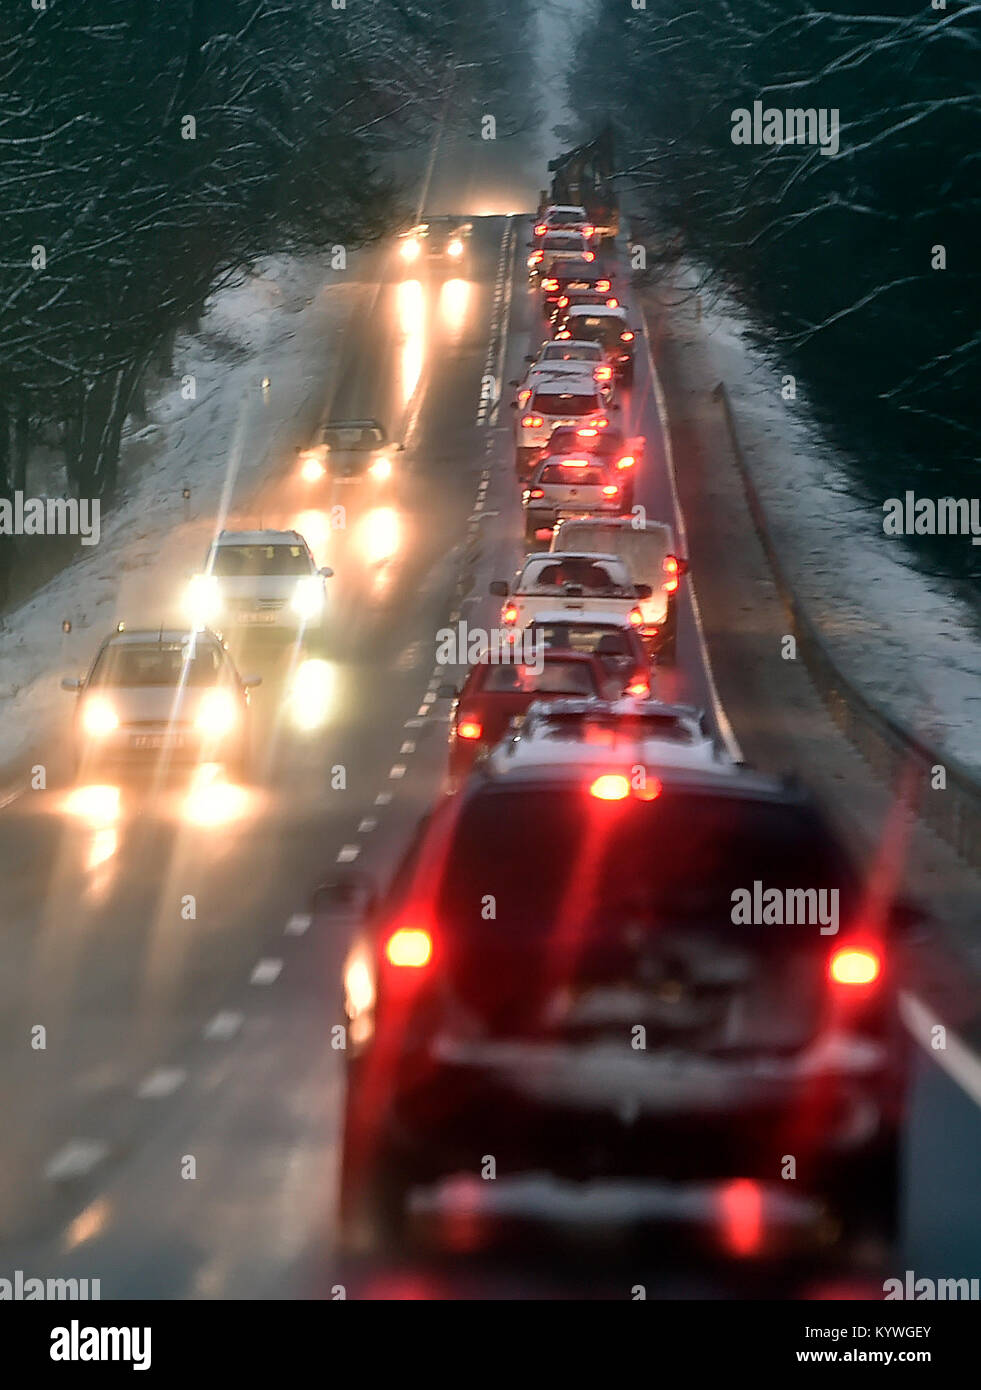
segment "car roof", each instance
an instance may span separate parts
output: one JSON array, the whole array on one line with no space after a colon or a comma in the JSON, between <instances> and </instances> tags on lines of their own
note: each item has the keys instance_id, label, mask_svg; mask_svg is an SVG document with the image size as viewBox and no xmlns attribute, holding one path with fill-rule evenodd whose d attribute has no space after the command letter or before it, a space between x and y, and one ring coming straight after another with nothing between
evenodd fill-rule
<instances>
[{"instance_id":1,"label":"car roof","mask_svg":"<svg viewBox=\"0 0 981 1390\"><path fill-rule=\"evenodd\" d=\"M663 787L675 792L707 793L731 799L775 803L791 806L805 806L812 803L800 784L730 763L691 762L687 765L656 762L652 756L651 762ZM523 762L517 758L506 758L507 744L500 746L485 760L477 764L470 779L460 793L465 798L499 791L540 789L581 785L584 774L604 772L611 762L597 747L595 763L590 764L585 760L570 762L567 757L556 761ZM563 743L563 749L568 754L569 744Z\"/></svg>"},{"instance_id":2,"label":"car roof","mask_svg":"<svg viewBox=\"0 0 981 1390\"><path fill-rule=\"evenodd\" d=\"M627 311L623 305L610 306L603 304L590 305L582 304L567 306L566 315L570 317L577 315L581 317L594 316L625 317Z\"/></svg>"},{"instance_id":3,"label":"car roof","mask_svg":"<svg viewBox=\"0 0 981 1390\"><path fill-rule=\"evenodd\" d=\"M534 562L547 561L552 564L557 561L586 559L592 561L597 560L610 561L623 565L624 561L621 557L612 552L589 552L581 551L558 551L536 552L528 555L522 567L521 573L529 565Z\"/></svg>"},{"instance_id":4,"label":"car roof","mask_svg":"<svg viewBox=\"0 0 981 1390\"><path fill-rule=\"evenodd\" d=\"M216 634L209 629L190 630L182 628L176 629L160 627L145 629L126 629L110 634L103 645L168 645L183 644L194 640L211 644L223 649L223 644Z\"/></svg>"},{"instance_id":5,"label":"car roof","mask_svg":"<svg viewBox=\"0 0 981 1390\"><path fill-rule=\"evenodd\" d=\"M562 376L549 379L544 379L536 383L535 389L537 394L577 394L569 390L570 382L570 375L574 376L576 374L563 374ZM583 374L583 385L588 382L592 393L598 394L598 389L595 381L591 374Z\"/></svg>"},{"instance_id":6,"label":"car roof","mask_svg":"<svg viewBox=\"0 0 981 1390\"><path fill-rule=\"evenodd\" d=\"M546 215L551 212L581 212L585 214L586 210L583 205L548 205L546 209Z\"/></svg>"},{"instance_id":7,"label":"car roof","mask_svg":"<svg viewBox=\"0 0 981 1390\"><path fill-rule=\"evenodd\" d=\"M214 543L218 546L227 544L306 545L304 538L295 530L282 531L270 529L266 530L220 531Z\"/></svg>"},{"instance_id":8,"label":"car roof","mask_svg":"<svg viewBox=\"0 0 981 1390\"><path fill-rule=\"evenodd\" d=\"M599 345L594 340L579 340L571 339L563 340L551 339L544 343L539 351L544 352L547 348L558 347L564 350L571 348L584 348L594 351L600 351Z\"/></svg>"}]
</instances>

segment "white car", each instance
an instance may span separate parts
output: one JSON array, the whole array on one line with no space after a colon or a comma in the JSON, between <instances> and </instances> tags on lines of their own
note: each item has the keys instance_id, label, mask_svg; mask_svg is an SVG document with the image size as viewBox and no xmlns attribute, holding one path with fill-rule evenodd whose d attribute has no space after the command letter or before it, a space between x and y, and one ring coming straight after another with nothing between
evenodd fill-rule
<instances>
[{"instance_id":1,"label":"white car","mask_svg":"<svg viewBox=\"0 0 981 1390\"><path fill-rule=\"evenodd\" d=\"M73 731L77 766L87 776L107 767L170 766L217 762L241 777L247 773L250 750L248 690L260 683L260 676L241 677L219 638L209 630L126 630L121 627L102 643L86 676L62 680L62 688L78 693Z\"/></svg>"},{"instance_id":2,"label":"white car","mask_svg":"<svg viewBox=\"0 0 981 1390\"><path fill-rule=\"evenodd\" d=\"M523 628L546 615L552 620L578 620L587 612L591 621L611 622L639 627L641 619L639 600L650 593L646 585L636 585L625 562L613 554L544 552L529 556L511 584L502 579L490 583L489 592L506 600L502 610L501 621L505 627Z\"/></svg>"},{"instance_id":3,"label":"white car","mask_svg":"<svg viewBox=\"0 0 981 1390\"><path fill-rule=\"evenodd\" d=\"M568 259L593 259L595 253L590 250L588 239L579 231L556 230L547 232L527 245L533 248L531 254L527 259L529 277L533 280L544 272L545 265Z\"/></svg>"},{"instance_id":4,"label":"white car","mask_svg":"<svg viewBox=\"0 0 981 1390\"><path fill-rule=\"evenodd\" d=\"M564 375L539 382L522 408L514 407L517 411L515 429L516 466L519 473L526 474L550 436L557 425L589 425L601 420L608 424L608 411L619 409L617 405L608 405L600 385L589 373L583 376Z\"/></svg>"},{"instance_id":5,"label":"white car","mask_svg":"<svg viewBox=\"0 0 981 1390\"><path fill-rule=\"evenodd\" d=\"M581 205L547 205L537 221L533 230L534 238L542 238L550 232L559 230L580 232L588 241L596 230L590 222L585 207Z\"/></svg>"},{"instance_id":6,"label":"white car","mask_svg":"<svg viewBox=\"0 0 981 1390\"><path fill-rule=\"evenodd\" d=\"M627 696L610 702L576 697L532 702L515 732L501 742L491 756L499 773L519 767L591 765L599 759L611 778L628 775L636 791L641 768L645 772L646 789L656 796L656 773L659 768L706 770L736 776L739 768L712 733L703 712L695 707Z\"/></svg>"},{"instance_id":7,"label":"white car","mask_svg":"<svg viewBox=\"0 0 981 1390\"><path fill-rule=\"evenodd\" d=\"M594 341L601 345L617 380L627 387L633 383L634 371L634 351L636 336L629 323L626 310L623 306L579 304L568 307L557 322L555 336L557 341Z\"/></svg>"},{"instance_id":8,"label":"white car","mask_svg":"<svg viewBox=\"0 0 981 1390\"><path fill-rule=\"evenodd\" d=\"M519 386L519 407L526 403L527 398L522 399L521 392L542 375L553 374L580 374L591 373L608 401L615 387L614 372L607 362L603 347L597 342L568 340L560 341L549 340L543 344L536 358L527 358L528 368L521 382L511 381L512 385Z\"/></svg>"},{"instance_id":9,"label":"white car","mask_svg":"<svg viewBox=\"0 0 981 1390\"><path fill-rule=\"evenodd\" d=\"M188 616L196 623L226 630L246 628L293 636L322 631L326 621L326 580L334 573L329 567L318 568L304 538L296 531L263 530L259 531L221 531L209 552L203 572L192 577L187 596Z\"/></svg>"}]
</instances>

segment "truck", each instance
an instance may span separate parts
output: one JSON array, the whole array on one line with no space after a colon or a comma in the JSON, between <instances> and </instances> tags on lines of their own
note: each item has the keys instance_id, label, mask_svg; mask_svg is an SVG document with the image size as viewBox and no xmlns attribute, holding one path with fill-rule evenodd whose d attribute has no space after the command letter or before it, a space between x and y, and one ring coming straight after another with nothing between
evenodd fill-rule
<instances>
[{"instance_id":1,"label":"truck","mask_svg":"<svg viewBox=\"0 0 981 1390\"><path fill-rule=\"evenodd\" d=\"M580 205L585 208L601 244L612 241L619 232L619 207L614 185L614 142L612 126L607 123L595 138L550 161L547 168L552 175L550 190L543 190L540 197L539 214L549 205L561 204Z\"/></svg>"}]
</instances>

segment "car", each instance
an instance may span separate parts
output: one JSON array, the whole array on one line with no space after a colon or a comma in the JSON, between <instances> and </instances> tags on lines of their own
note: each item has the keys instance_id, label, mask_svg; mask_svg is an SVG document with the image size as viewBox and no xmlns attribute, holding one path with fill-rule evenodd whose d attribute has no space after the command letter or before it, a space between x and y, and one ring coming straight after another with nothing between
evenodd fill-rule
<instances>
[{"instance_id":1,"label":"car","mask_svg":"<svg viewBox=\"0 0 981 1390\"><path fill-rule=\"evenodd\" d=\"M529 555L511 584L504 580L493 580L489 586L489 593L505 599L500 620L504 628L522 629L542 612L562 612L571 618L588 609L594 614L603 613L606 618L640 627L641 617L640 600L650 594L648 586L635 584L627 564L614 554L588 553L571 549L563 553L548 552Z\"/></svg>"},{"instance_id":2,"label":"car","mask_svg":"<svg viewBox=\"0 0 981 1390\"><path fill-rule=\"evenodd\" d=\"M614 374L599 344L549 341L543 344L537 357L528 359L528 368L522 380L513 379L509 384L519 388L518 402L519 408L527 402L528 396L522 397L522 392L529 391L536 381L550 375L584 375L590 372L608 403L611 399L615 388Z\"/></svg>"},{"instance_id":3,"label":"car","mask_svg":"<svg viewBox=\"0 0 981 1390\"><path fill-rule=\"evenodd\" d=\"M600 303L613 293L610 272L593 260L577 259L569 259L562 261L553 261L540 278L543 311L548 318L563 298L579 293L596 296Z\"/></svg>"},{"instance_id":4,"label":"car","mask_svg":"<svg viewBox=\"0 0 981 1390\"><path fill-rule=\"evenodd\" d=\"M550 437L554 428L559 424L594 425L603 422L609 424L608 411L619 409L615 403L608 406L599 385L591 376L583 378L560 378L539 382L524 406L519 410L515 401L516 418L515 431L516 468L520 475L526 475L537 456Z\"/></svg>"},{"instance_id":5,"label":"car","mask_svg":"<svg viewBox=\"0 0 981 1390\"><path fill-rule=\"evenodd\" d=\"M541 643L547 652L552 649L569 650L595 655L609 675L617 681L621 694L635 698L650 697L652 677L650 661L635 627L628 618L619 617L601 608L594 608L587 604L580 612L558 606L553 610L540 610L522 632L521 639L525 650L536 649Z\"/></svg>"},{"instance_id":6,"label":"car","mask_svg":"<svg viewBox=\"0 0 981 1390\"><path fill-rule=\"evenodd\" d=\"M545 236L550 232L559 230L568 231L578 231L591 244L595 229L589 218L585 207L578 205L566 205L552 204L544 207L533 228L533 236L537 239Z\"/></svg>"},{"instance_id":7,"label":"car","mask_svg":"<svg viewBox=\"0 0 981 1390\"><path fill-rule=\"evenodd\" d=\"M636 518L611 520L590 518L563 521L556 527L551 544L559 552L570 550L595 550L616 555L627 565L633 581L644 586L646 594L639 602L642 618L638 631L648 653L662 665L673 665L677 658L677 598L682 578L690 569L687 559L677 555L673 529L668 523L652 520L641 523Z\"/></svg>"},{"instance_id":8,"label":"car","mask_svg":"<svg viewBox=\"0 0 981 1390\"><path fill-rule=\"evenodd\" d=\"M452 269L461 269L467 264L473 223L456 217L440 215L428 218L409 228L400 234L398 246L400 257L406 265L416 269L435 266Z\"/></svg>"},{"instance_id":9,"label":"car","mask_svg":"<svg viewBox=\"0 0 981 1390\"><path fill-rule=\"evenodd\" d=\"M529 279L534 283L544 271L545 266L558 263L568 259L584 259L589 262L595 259L595 252L591 250L589 240L577 231L551 231L527 244L533 249L527 260Z\"/></svg>"},{"instance_id":10,"label":"car","mask_svg":"<svg viewBox=\"0 0 981 1390\"><path fill-rule=\"evenodd\" d=\"M385 894L359 916L342 971L348 1031L340 1215L345 1250L401 1250L420 1233L419 1211L441 1201L446 1183L464 1179L479 1190L489 1153L495 1157L495 1190L536 1175L565 1183L652 1183L659 1202L646 1221L682 1221L746 1268L775 1245L788 1154L794 1156L795 1196L818 1242L890 1236L897 1205L897 1140L908 1062L898 1015L897 943L904 913L892 908L870 918L868 896L843 839L806 790L794 782L709 760L668 761L669 737L634 742L635 768L602 737L567 759L525 760L502 746L422 822ZM787 901L803 890L837 903L837 935L826 935L816 921L774 926L733 906L757 884ZM755 1217L736 1234L719 1218L737 1201Z\"/></svg>"},{"instance_id":11,"label":"car","mask_svg":"<svg viewBox=\"0 0 981 1390\"><path fill-rule=\"evenodd\" d=\"M645 436L626 437L621 429L609 425L601 429L591 426L560 426L554 429L548 442L542 451L542 457L549 456L574 455L600 458L606 463L613 465L620 476L624 511L629 511L633 504L637 473L646 449Z\"/></svg>"},{"instance_id":12,"label":"car","mask_svg":"<svg viewBox=\"0 0 981 1390\"><path fill-rule=\"evenodd\" d=\"M320 428L317 445L300 453L300 476L304 484L314 488L319 483L332 482L344 485L367 485L374 494L382 494L391 483L394 475L393 454L402 450L390 441L383 426L376 419L342 419L329 421Z\"/></svg>"},{"instance_id":13,"label":"car","mask_svg":"<svg viewBox=\"0 0 981 1390\"><path fill-rule=\"evenodd\" d=\"M616 466L595 456L581 455L546 456L538 464L522 494L525 542L532 547L540 539L550 540L552 531L557 522L566 517L604 514L615 518L624 511L624 484Z\"/></svg>"},{"instance_id":14,"label":"car","mask_svg":"<svg viewBox=\"0 0 981 1390\"><path fill-rule=\"evenodd\" d=\"M591 654L553 649L542 653L542 660L534 664L477 662L472 665L460 690L450 685L440 687L439 695L453 699L449 738L449 781L454 787L467 775L477 758L492 749L532 704L542 705L574 694L601 701L620 687L598 659Z\"/></svg>"},{"instance_id":15,"label":"car","mask_svg":"<svg viewBox=\"0 0 981 1390\"><path fill-rule=\"evenodd\" d=\"M613 367L617 380L627 386L632 384L634 376L634 351L636 336L629 323L626 310L622 305L570 305L556 322L554 335L557 340L596 341L603 345L609 364Z\"/></svg>"},{"instance_id":16,"label":"car","mask_svg":"<svg viewBox=\"0 0 981 1390\"><path fill-rule=\"evenodd\" d=\"M245 629L292 637L322 633L326 620L326 580L334 573L329 567L318 568L303 536L293 530L221 531L209 550L202 573L192 576L186 596L186 607L192 620L203 625L214 625L225 631Z\"/></svg>"},{"instance_id":17,"label":"car","mask_svg":"<svg viewBox=\"0 0 981 1390\"><path fill-rule=\"evenodd\" d=\"M86 676L62 679L62 688L77 693L72 735L77 770L88 776L107 769L195 765L205 762L222 764L237 777L247 776L250 754L249 691L262 680L255 674L242 678L219 637L213 631L154 628L128 630L121 624L100 646Z\"/></svg>"}]
</instances>

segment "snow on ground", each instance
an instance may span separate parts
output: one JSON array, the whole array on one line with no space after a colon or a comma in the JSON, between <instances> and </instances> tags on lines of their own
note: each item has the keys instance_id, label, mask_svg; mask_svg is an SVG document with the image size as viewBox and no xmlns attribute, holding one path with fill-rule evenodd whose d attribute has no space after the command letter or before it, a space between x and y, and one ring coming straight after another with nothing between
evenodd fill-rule
<instances>
[{"instance_id":1,"label":"snow on ground","mask_svg":"<svg viewBox=\"0 0 981 1390\"><path fill-rule=\"evenodd\" d=\"M797 383L797 400L782 400L782 368L754 345L749 317L730 297L704 295L700 321L691 289L697 275L689 265L660 291L670 296L673 331L692 371L703 374L705 390L722 380L727 386L742 448L764 506L771 534L791 584L844 672L889 715L974 773L981 774L981 630L976 609L913 567L906 541L883 534L881 503L863 500L842 456L828 443L808 406L802 382ZM970 538L950 537L950 545L970 545Z\"/></svg>"},{"instance_id":2,"label":"snow on ground","mask_svg":"<svg viewBox=\"0 0 981 1390\"><path fill-rule=\"evenodd\" d=\"M121 618L132 624L174 620L185 575L200 568L219 515L230 503L238 511L272 465L296 445L296 418L315 392L322 393L327 364L336 361L344 328L355 308L371 293L371 285L331 273L316 256L267 260L248 276L214 295L196 333L180 336L174 351L174 374L148 402L149 421L136 429L128 422L120 461L121 494L115 509L102 517L101 540L0 622L0 768L21 761L49 728L63 726L72 706L58 685L62 676L85 670L99 642ZM194 375L196 399L182 397L181 378ZM191 488L190 517L185 521L184 486ZM63 619L72 621L71 635L62 636Z\"/></svg>"}]
</instances>

